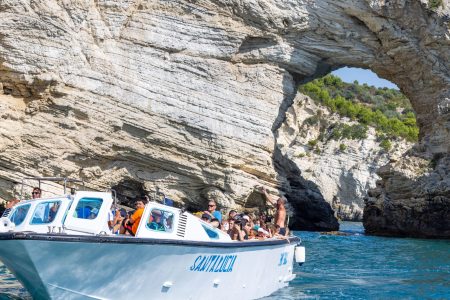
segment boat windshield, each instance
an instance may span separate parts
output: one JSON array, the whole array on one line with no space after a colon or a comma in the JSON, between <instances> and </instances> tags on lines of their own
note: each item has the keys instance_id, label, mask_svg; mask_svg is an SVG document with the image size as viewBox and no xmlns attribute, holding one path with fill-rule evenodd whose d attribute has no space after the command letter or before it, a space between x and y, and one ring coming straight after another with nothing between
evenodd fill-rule
<instances>
[{"instance_id":1,"label":"boat windshield","mask_svg":"<svg viewBox=\"0 0 450 300\"><path fill-rule=\"evenodd\" d=\"M98 214L103 202L103 199L99 198L89 198L88 197L80 199L78 203L74 213L74 217L82 219L93 219L97 218Z\"/></svg>"},{"instance_id":2,"label":"boat windshield","mask_svg":"<svg viewBox=\"0 0 450 300\"><path fill-rule=\"evenodd\" d=\"M31 206L31 204L25 204L23 205L17 206L14 211L9 217L10 220L17 226L18 226L23 223L28 213Z\"/></svg>"},{"instance_id":3,"label":"boat windshield","mask_svg":"<svg viewBox=\"0 0 450 300\"><path fill-rule=\"evenodd\" d=\"M32 225L47 224L53 222L58 211L61 205L61 201L59 200L53 200L55 201L50 201L42 202L37 205L32 218L31 223Z\"/></svg>"}]
</instances>

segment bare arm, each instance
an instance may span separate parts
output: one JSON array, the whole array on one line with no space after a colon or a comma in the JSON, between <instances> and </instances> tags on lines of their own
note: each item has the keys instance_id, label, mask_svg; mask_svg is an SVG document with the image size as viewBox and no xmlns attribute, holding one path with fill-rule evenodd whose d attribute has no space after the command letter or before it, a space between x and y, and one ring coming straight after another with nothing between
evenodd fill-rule
<instances>
[{"instance_id":1,"label":"bare arm","mask_svg":"<svg viewBox=\"0 0 450 300\"><path fill-rule=\"evenodd\" d=\"M270 196L265 188L266 187L261 187L260 190L262 194L263 192L263 194L269 203L274 206L276 205L276 200L275 200Z\"/></svg>"}]
</instances>

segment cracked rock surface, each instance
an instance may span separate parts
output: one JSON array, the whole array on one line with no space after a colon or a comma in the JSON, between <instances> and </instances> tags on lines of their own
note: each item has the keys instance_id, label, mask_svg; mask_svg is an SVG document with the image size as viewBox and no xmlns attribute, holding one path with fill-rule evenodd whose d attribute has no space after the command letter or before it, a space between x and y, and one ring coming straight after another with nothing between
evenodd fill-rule
<instances>
[{"instance_id":1,"label":"cracked rock surface","mask_svg":"<svg viewBox=\"0 0 450 300\"><path fill-rule=\"evenodd\" d=\"M287 109L292 105L298 84L317 77L342 66L368 68L398 85L411 101L417 114L421 132L421 142L415 155L425 157L444 156L450 151L450 99L449 78L450 42L448 0L443 1L443 7L433 10L423 1L372 1L242 0L106 1L21 0L0 2L0 82L4 93L0 97L0 196L6 199L12 197L19 177L35 175L83 177L91 188L100 189L115 186L126 201L138 193L151 191L158 187L176 201L196 209L204 206L207 198L215 197L222 207L265 207L264 201L255 186L266 185L272 193L285 193L293 208L293 228L335 230L338 226L332 210L314 183L302 177L302 169L277 147L277 131L283 123ZM450 187L444 179L439 182L440 202L448 211ZM415 195L417 187L414 181L402 186L402 195ZM422 178L424 182L433 181L441 169L433 169ZM369 217L365 223L381 229L376 220ZM395 188L386 191L382 184L380 195L396 193ZM390 206L394 211L411 200L407 196L399 206ZM381 210L380 220L393 217ZM444 159L436 167L447 164Z\"/></svg>"}]
</instances>

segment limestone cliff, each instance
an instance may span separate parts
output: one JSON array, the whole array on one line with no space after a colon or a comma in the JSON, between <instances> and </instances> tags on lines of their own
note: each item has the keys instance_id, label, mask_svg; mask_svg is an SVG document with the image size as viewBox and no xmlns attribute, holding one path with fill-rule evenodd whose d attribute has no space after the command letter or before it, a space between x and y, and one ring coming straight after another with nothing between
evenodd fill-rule
<instances>
[{"instance_id":1,"label":"limestone cliff","mask_svg":"<svg viewBox=\"0 0 450 300\"><path fill-rule=\"evenodd\" d=\"M0 80L4 94L0 102L0 193L3 198L11 197L18 178L24 175L51 175L80 176L89 181L90 187L100 189L113 185L126 197L158 186L177 201L199 208L208 197L215 196L223 207L248 207L263 205L261 195L254 190L255 185L266 185L274 192L280 191L286 195L295 209L294 228L336 229L337 225L331 208L312 182L306 179L292 160L278 148L276 133L295 97L297 85L344 65L368 68L397 84L412 102L420 123L423 153L448 153L450 149L449 112L449 47L448 0L436 11L428 7L426 1L367 1L315 1L283 0L239 1L235 0L105 1L22 0L0 2ZM443 184L443 191L449 191L450 187ZM449 206L444 194L443 206Z\"/></svg>"},{"instance_id":2,"label":"limestone cliff","mask_svg":"<svg viewBox=\"0 0 450 300\"><path fill-rule=\"evenodd\" d=\"M315 183L326 201L331 204L338 218L342 220L362 221L363 215L364 200L367 196L368 190L376 187L376 181L381 179L375 171L392 160L398 160L405 152L411 148L412 144L400 139L395 142L391 150L386 150L381 147L374 128L370 126L366 138L358 139L352 139L344 138L336 140L326 136L326 132L331 132L335 126L343 124L353 125L359 123L332 113L325 107L317 104L307 96L298 94L292 106L288 109L285 120L277 133L278 146L302 171L302 178Z\"/></svg>"}]
</instances>

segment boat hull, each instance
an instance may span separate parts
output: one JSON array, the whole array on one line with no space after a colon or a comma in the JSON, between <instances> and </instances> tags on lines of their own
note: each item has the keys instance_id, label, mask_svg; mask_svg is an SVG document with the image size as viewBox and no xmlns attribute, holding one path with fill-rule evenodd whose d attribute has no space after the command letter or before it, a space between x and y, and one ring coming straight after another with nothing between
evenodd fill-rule
<instances>
[{"instance_id":1,"label":"boat hull","mask_svg":"<svg viewBox=\"0 0 450 300\"><path fill-rule=\"evenodd\" d=\"M13 233L0 235L0 259L16 276L35 299L212 299L229 299L233 297L240 299L256 299L266 296L287 285L294 277L292 273L294 249L299 239L250 242L216 243L113 237L98 237Z\"/></svg>"}]
</instances>

